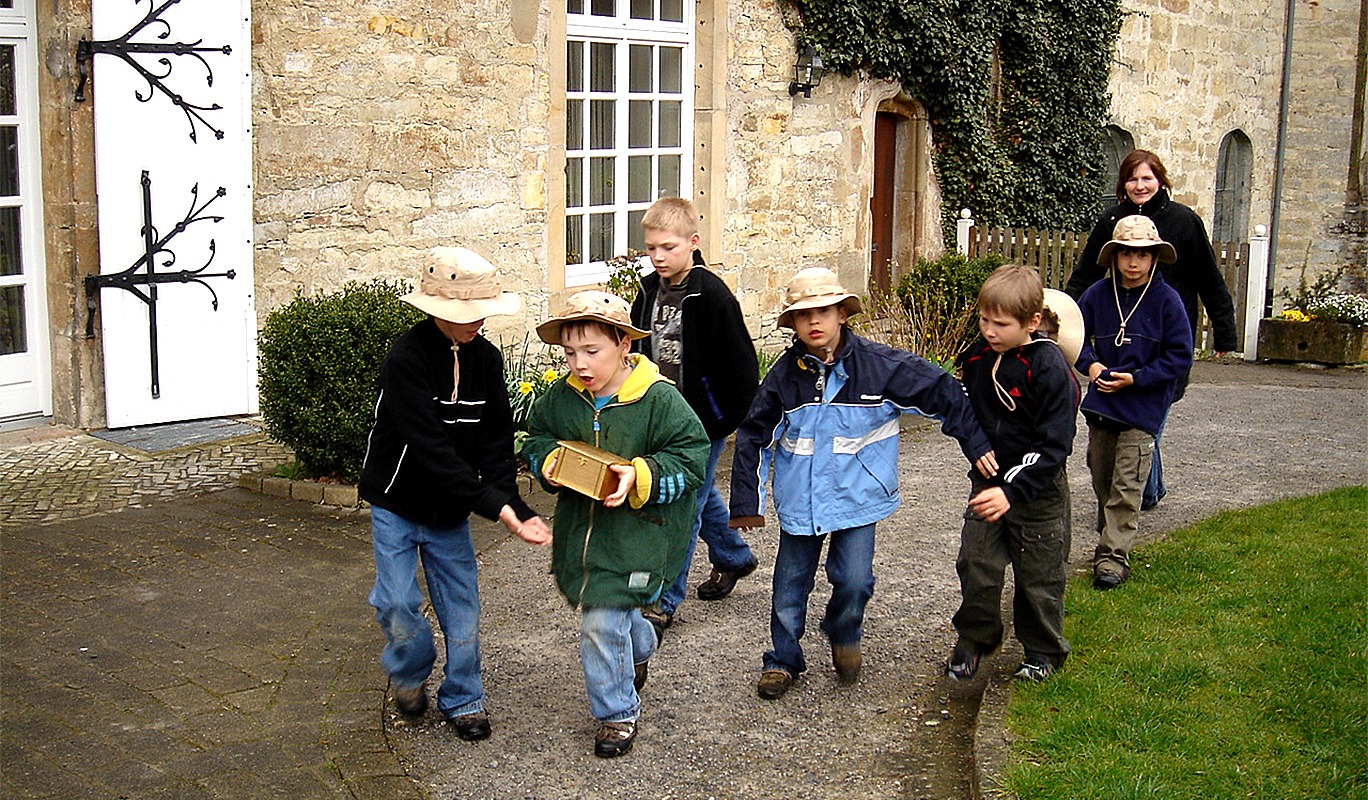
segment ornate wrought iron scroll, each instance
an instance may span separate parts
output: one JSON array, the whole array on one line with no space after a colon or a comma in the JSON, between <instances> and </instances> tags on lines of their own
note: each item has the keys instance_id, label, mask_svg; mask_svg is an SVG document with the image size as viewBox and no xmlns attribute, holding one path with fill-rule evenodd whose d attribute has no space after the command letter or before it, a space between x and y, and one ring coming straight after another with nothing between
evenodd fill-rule
<instances>
[{"instance_id":1,"label":"ornate wrought iron scroll","mask_svg":"<svg viewBox=\"0 0 1368 800\"><path fill-rule=\"evenodd\" d=\"M198 60L206 70L206 85L213 87L213 72L211 66L200 53L231 53L231 46L202 46L203 39L188 43L164 41L171 37L171 25L160 17L165 10L181 0L165 0L160 5L150 6L142 20L117 39L90 41L83 38L77 45L77 56L79 80L74 99L79 102L84 101L84 90L90 76L87 65L97 53L115 55L132 67L148 84L148 92L134 91L135 97L141 102L149 102L158 91L163 94L184 113L190 125L190 139L197 142L196 129L197 123L212 131L216 139L224 139L225 132L211 124L202 112L221 110L221 104L204 105L191 102L165 84L174 66L168 55L176 56L189 55ZM160 74L155 74L134 58L134 54L165 54L155 62L162 68ZM162 42L133 42L132 37L151 28L154 24L162 30L155 36Z\"/></svg>"},{"instance_id":2,"label":"ornate wrought iron scroll","mask_svg":"<svg viewBox=\"0 0 1368 800\"><path fill-rule=\"evenodd\" d=\"M151 200L151 180L145 169L141 177L144 224L141 232L144 242L144 252L131 266L118 273L85 276L88 315L86 333L87 338L94 338L94 317L99 289L110 287L124 289L134 294L148 306L152 398L160 397L157 313L158 283L197 283L211 291L213 309L217 311L219 303L216 291L203 279L216 277L235 278L236 273L233 269L222 273L206 273L216 254L216 242L211 239L208 244L209 258L199 269L157 273L155 269L157 256L164 253L167 257L162 263L163 268L175 265L176 253L168 247L172 239L194 223L204 221L221 222L223 217L205 213L209 206L217 199L226 195L226 189L222 187L200 205L198 183L192 188L190 209L168 234L160 237L152 223ZM139 272L145 266L147 271Z\"/></svg>"}]
</instances>

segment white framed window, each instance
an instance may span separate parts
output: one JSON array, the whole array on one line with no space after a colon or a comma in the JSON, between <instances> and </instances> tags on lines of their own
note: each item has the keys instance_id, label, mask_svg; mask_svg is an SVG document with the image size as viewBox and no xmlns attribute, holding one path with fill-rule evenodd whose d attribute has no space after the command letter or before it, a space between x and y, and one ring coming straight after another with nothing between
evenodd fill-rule
<instances>
[{"instance_id":1,"label":"white framed window","mask_svg":"<svg viewBox=\"0 0 1368 800\"><path fill-rule=\"evenodd\" d=\"M568 0L566 71L566 286L599 283L607 277L606 259L644 248L639 221L647 208L660 196L688 196L691 191L693 130L693 37L692 4L679 0Z\"/></svg>"}]
</instances>

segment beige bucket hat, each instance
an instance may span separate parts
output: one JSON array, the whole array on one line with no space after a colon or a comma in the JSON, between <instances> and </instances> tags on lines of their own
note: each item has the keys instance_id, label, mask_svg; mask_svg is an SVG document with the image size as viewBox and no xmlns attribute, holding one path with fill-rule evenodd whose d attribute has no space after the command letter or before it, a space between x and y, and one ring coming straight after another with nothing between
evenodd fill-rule
<instances>
[{"instance_id":1,"label":"beige bucket hat","mask_svg":"<svg viewBox=\"0 0 1368 800\"><path fill-rule=\"evenodd\" d=\"M1044 306L1054 313L1059 321L1059 328L1048 337L1057 342L1071 366L1076 362L1080 354L1084 338L1084 324L1081 312L1076 302L1067 293L1047 287L1044 291Z\"/></svg>"},{"instance_id":2,"label":"beige bucket hat","mask_svg":"<svg viewBox=\"0 0 1368 800\"><path fill-rule=\"evenodd\" d=\"M793 328L792 317L794 311L840 304L850 316L863 310L859 296L844 289L833 271L824 267L811 267L799 271L790 281L787 288L784 307L777 319L778 327Z\"/></svg>"},{"instance_id":3,"label":"beige bucket hat","mask_svg":"<svg viewBox=\"0 0 1368 800\"><path fill-rule=\"evenodd\" d=\"M650 333L632 326L630 308L625 299L613 294L599 290L583 290L568 297L562 312L537 327L538 336L544 342L555 345L561 344L561 329L564 323L577 320L594 320L608 324L625 332L629 339L635 340L648 337Z\"/></svg>"},{"instance_id":4,"label":"beige bucket hat","mask_svg":"<svg viewBox=\"0 0 1368 800\"><path fill-rule=\"evenodd\" d=\"M515 315L521 308L521 300L517 295L503 291L497 278L495 267L481 255L463 247L437 247L427 251L419 288L399 299L433 316L449 322L466 324L497 315Z\"/></svg>"},{"instance_id":5,"label":"beige bucket hat","mask_svg":"<svg viewBox=\"0 0 1368 800\"><path fill-rule=\"evenodd\" d=\"M1114 227L1112 238L1100 250L1097 261L1099 265L1110 268L1113 264L1112 253L1119 247L1142 248L1155 248L1156 257L1159 262L1172 264L1176 261L1176 251L1172 245L1162 240L1152 220L1142 215L1132 215L1120 219Z\"/></svg>"}]
</instances>

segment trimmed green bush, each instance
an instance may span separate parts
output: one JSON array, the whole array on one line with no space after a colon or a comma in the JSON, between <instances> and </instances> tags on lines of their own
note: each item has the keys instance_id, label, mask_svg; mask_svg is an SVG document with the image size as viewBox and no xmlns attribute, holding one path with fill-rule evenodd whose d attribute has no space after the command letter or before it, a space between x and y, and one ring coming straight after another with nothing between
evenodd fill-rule
<instances>
[{"instance_id":1,"label":"trimmed green bush","mask_svg":"<svg viewBox=\"0 0 1368 800\"><path fill-rule=\"evenodd\" d=\"M404 282L375 279L369 282L349 282L338 291L306 297L299 293L290 303L268 314L258 338L260 409L269 435L293 449L306 473L313 477L336 477L353 483L359 476L366 435L372 422L380 367L393 341L425 315L398 299L410 289Z\"/></svg>"},{"instance_id":2,"label":"trimmed green bush","mask_svg":"<svg viewBox=\"0 0 1368 800\"><path fill-rule=\"evenodd\" d=\"M978 336L976 307L978 293L984 281L1006 259L992 254L972 260L951 251L935 260L919 260L913 269L903 274L893 296L872 298L867 319L859 324L862 331L876 340L917 353L948 370L952 369L954 358Z\"/></svg>"}]
</instances>

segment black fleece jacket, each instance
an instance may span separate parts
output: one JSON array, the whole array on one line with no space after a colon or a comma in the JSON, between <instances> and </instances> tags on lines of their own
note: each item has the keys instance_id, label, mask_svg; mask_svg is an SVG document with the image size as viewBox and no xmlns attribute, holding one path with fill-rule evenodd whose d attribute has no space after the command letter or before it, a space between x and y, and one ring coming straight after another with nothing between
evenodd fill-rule
<instances>
[{"instance_id":1,"label":"black fleece jacket","mask_svg":"<svg viewBox=\"0 0 1368 800\"><path fill-rule=\"evenodd\" d=\"M993 446L1000 472L990 483L975 470L969 471L976 490L984 484L1001 486L1013 508L1031 502L1042 489L1053 484L1072 451L1081 389L1058 345L1040 338L1002 353L1000 357L981 337L958 358L964 384L979 423ZM1001 400L995 381L1007 398Z\"/></svg>"},{"instance_id":2,"label":"black fleece jacket","mask_svg":"<svg viewBox=\"0 0 1368 800\"><path fill-rule=\"evenodd\" d=\"M703 423L710 440L725 438L736 430L755 396L759 381L756 351L736 298L722 280L703 266L694 266L684 279L687 294L682 304L682 354L680 391ZM642 289L632 305L631 318L635 327L651 331L651 319L660 283L660 276L653 272L641 279ZM655 355L651 337L634 342L634 349L653 359Z\"/></svg>"},{"instance_id":3,"label":"black fleece jacket","mask_svg":"<svg viewBox=\"0 0 1368 800\"><path fill-rule=\"evenodd\" d=\"M521 521L536 515L518 495L513 447L513 429L501 355L496 347L480 336L459 348L461 380L457 402L451 402L453 384L451 343L431 318L412 327L393 344L381 368L379 395L358 488L361 498L416 523L448 526L460 523L473 512L495 521L503 505L509 504Z\"/></svg>"},{"instance_id":4,"label":"black fleece jacket","mask_svg":"<svg viewBox=\"0 0 1368 800\"><path fill-rule=\"evenodd\" d=\"M1166 189L1162 188L1142 207L1127 199L1110 209L1099 218L1066 285L1065 292L1077 301L1088 287L1108 274L1110 266L1099 265L1096 260L1101 249L1111 238L1116 221L1126 216L1141 214L1153 221L1162 239L1175 247L1177 258L1174 264L1160 264L1160 270L1166 282L1178 292L1186 310L1194 342L1197 330L1198 298L1204 304L1212 325L1215 350L1220 351L1235 350L1237 342L1233 301L1216 262L1208 234L1200 217L1189 208L1171 199Z\"/></svg>"}]
</instances>

